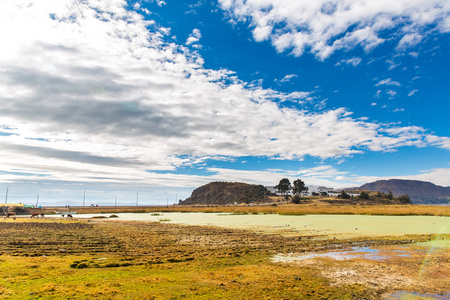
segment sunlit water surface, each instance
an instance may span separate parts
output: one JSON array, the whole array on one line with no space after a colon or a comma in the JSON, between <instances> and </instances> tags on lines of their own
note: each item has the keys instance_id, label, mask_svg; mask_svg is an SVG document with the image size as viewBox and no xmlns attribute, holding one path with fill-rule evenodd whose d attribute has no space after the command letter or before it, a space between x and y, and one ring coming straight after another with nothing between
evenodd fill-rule
<instances>
[{"instance_id":1,"label":"sunlit water surface","mask_svg":"<svg viewBox=\"0 0 450 300\"><path fill-rule=\"evenodd\" d=\"M371 236L417 234L433 234L440 233L449 234L450 228L450 218L433 216L380 216L358 215L308 215L290 216L274 214L258 214L238 215L223 213L174 213L118 213L116 220L128 220L170 223L192 225L205 225L244 229L269 233L277 233L285 235L317 235L340 236ZM108 217L112 214L78 214L73 216L77 218Z\"/></svg>"}]
</instances>

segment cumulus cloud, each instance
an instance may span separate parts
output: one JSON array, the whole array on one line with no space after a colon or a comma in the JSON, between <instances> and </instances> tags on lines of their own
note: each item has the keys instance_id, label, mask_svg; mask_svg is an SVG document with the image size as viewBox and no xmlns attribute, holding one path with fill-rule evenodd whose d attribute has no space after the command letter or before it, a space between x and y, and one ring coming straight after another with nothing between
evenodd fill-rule
<instances>
[{"instance_id":1,"label":"cumulus cloud","mask_svg":"<svg viewBox=\"0 0 450 300\"><path fill-rule=\"evenodd\" d=\"M144 18L134 11L128 11L126 1L93 0L80 2L71 0L45 1L18 0L0 3L0 28L15 28L0 31L0 100L2 104L2 113L0 117L0 163L3 172L0 176L0 181L7 182L18 180L83 183L90 182L155 186L167 184L168 176L157 172L176 169L212 157L264 156L279 159L300 159L306 155L323 158L334 158L368 151L390 151L402 146L421 146L430 144L443 148L450 148L447 142L438 136L427 139L429 135L421 128L398 128L352 118L351 111L341 108L316 113L283 106L284 101L301 102L312 98L311 92L300 91L283 93L240 81L232 71L207 69L203 67L203 58L185 46L166 41L170 30ZM181 185L194 186L204 178L170 174L171 181ZM192 34L192 43L202 35L195 29ZM332 6L323 9L332 14Z\"/></svg>"},{"instance_id":2,"label":"cumulus cloud","mask_svg":"<svg viewBox=\"0 0 450 300\"><path fill-rule=\"evenodd\" d=\"M448 15L450 11L450 5L448 1L436 0L398 0L394 2L387 0L370 1L360 0L348 0L344 1L332 0L299 1L283 0L219 0L222 9L228 13L230 19L240 22L249 23L253 31L253 36L256 41L269 40L276 49L280 52L290 51L294 56L300 56L306 51L313 53L318 59L323 60L327 58L339 49L352 49L357 46L361 47L366 51L370 51L379 45L385 42L384 32L388 30L395 33L400 39L397 45L398 51L417 45L429 31L437 30L443 32L449 32Z\"/></svg>"},{"instance_id":3,"label":"cumulus cloud","mask_svg":"<svg viewBox=\"0 0 450 300\"><path fill-rule=\"evenodd\" d=\"M201 33L199 29L194 29L190 35L189 36L185 44L187 45L191 45L199 42L199 41L201 37Z\"/></svg>"}]
</instances>

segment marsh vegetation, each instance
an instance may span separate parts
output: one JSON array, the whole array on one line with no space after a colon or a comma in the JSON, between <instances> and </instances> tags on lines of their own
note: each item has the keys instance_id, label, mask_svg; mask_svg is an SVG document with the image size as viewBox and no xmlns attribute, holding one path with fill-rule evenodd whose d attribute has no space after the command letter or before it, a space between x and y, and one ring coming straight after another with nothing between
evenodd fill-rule
<instances>
[{"instance_id":1,"label":"marsh vegetation","mask_svg":"<svg viewBox=\"0 0 450 300\"><path fill-rule=\"evenodd\" d=\"M322 299L379 299L386 292L398 290L443 293L448 286L449 254L447 248L434 248L432 255L427 255L432 246L415 243L449 239L449 235L416 235L357 237L340 239L314 235L288 236L258 233L245 230L204 226L168 224L164 222L142 222L101 219L87 220L18 219L0 221L0 229L4 238L0 240L0 299L125 299ZM334 252L361 246L368 246L390 252L400 249L410 255L409 259L394 258L374 262L362 259L354 261L339 261L323 258L293 263L272 262L276 255ZM398 275L401 280L386 282Z\"/></svg>"}]
</instances>

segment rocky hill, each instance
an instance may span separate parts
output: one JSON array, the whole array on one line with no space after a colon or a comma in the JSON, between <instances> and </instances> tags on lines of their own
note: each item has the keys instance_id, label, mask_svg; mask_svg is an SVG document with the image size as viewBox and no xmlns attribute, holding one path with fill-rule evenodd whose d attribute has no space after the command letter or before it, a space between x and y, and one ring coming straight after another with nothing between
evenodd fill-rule
<instances>
[{"instance_id":1,"label":"rocky hill","mask_svg":"<svg viewBox=\"0 0 450 300\"><path fill-rule=\"evenodd\" d=\"M360 187L354 189L361 190L379 191L387 194L391 190L394 196L399 196L407 194L409 195L413 203L418 204L449 204L450 196L450 187L446 187L438 186L433 183L413 180L390 179L392 180L381 180L365 184Z\"/></svg>"},{"instance_id":2,"label":"rocky hill","mask_svg":"<svg viewBox=\"0 0 450 300\"><path fill-rule=\"evenodd\" d=\"M268 196L272 195L263 185L254 185L237 182L212 182L193 190L191 197L179 202L180 205L224 205L238 203L261 203L270 201Z\"/></svg>"}]
</instances>

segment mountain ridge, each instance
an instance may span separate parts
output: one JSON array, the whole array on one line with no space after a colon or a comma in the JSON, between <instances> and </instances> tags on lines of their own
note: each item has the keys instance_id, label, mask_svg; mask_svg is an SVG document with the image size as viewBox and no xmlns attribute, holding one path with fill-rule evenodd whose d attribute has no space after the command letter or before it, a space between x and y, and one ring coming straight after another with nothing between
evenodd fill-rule
<instances>
[{"instance_id":1,"label":"mountain ridge","mask_svg":"<svg viewBox=\"0 0 450 300\"><path fill-rule=\"evenodd\" d=\"M449 204L450 196L450 187L445 187L436 185L430 182L414 180L400 179L390 179L388 180L380 180L373 182L364 184L358 188L354 188L351 190L359 190L378 191L386 193L390 191L392 192L394 196L409 195L414 204Z\"/></svg>"}]
</instances>

